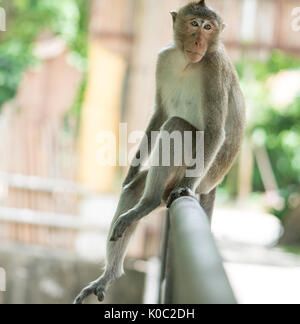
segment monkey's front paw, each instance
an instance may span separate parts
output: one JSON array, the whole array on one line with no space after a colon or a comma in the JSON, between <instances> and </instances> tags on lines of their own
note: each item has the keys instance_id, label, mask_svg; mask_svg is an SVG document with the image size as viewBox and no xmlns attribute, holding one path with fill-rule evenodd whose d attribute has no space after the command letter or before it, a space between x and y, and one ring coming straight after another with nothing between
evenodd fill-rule
<instances>
[{"instance_id":1,"label":"monkey's front paw","mask_svg":"<svg viewBox=\"0 0 300 324\"><path fill-rule=\"evenodd\" d=\"M129 214L123 214L125 215L121 215L116 222L113 228L112 234L110 238L111 243L112 242L115 242L121 238L126 230L131 224L132 222L130 221Z\"/></svg>"},{"instance_id":2,"label":"monkey's front paw","mask_svg":"<svg viewBox=\"0 0 300 324\"><path fill-rule=\"evenodd\" d=\"M170 194L170 195L167 201L167 208L170 208L173 202L179 198L181 197L188 196L192 197L196 199L196 198L192 190L188 188L180 188L175 190Z\"/></svg>"}]
</instances>

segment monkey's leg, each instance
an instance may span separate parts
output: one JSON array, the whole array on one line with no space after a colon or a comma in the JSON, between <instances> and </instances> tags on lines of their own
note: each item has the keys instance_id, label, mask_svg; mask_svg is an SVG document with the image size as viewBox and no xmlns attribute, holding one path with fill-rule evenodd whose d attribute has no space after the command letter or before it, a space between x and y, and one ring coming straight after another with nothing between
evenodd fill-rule
<instances>
[{"instance_id":1,"label":"monkey's leg","mask_svg":"<svg viewBox=\"0 0 300 324\"><path fill-rule=\"evenodd\" d=\"M126 229L123 238L115 242L107 241L106 263L105 270L102 276L82 290L76 299L74 304L82 304L83 302L89 295L94 294L97 296L99 301L103 301L106 291L113 281L120 277L123 273L123 264L128 245L131 237L138 223L134 223ZM144 171L137 175L133 181L123 189L117 209L116 213L113 220L108 238L110 237L113 227L119 216L137 204L143 193L145 186L146 179L148 171Z\"/></svg>"},{"instance_id":2,"label":"monkey's leg","mask_svg":"<svg viewBox=\"0 0 300 324\"><path fill-rule=\"evenodd\" d=\"M144 194L136 205L118 218L117 222L115 224L112 232L110 238L112 242L116 241L122 238L128 227L129 227L133 224L149 214L154 210L161 205L162 201L163 194L170 174L173 170L173 167L151 167L148 174Z\"/></svg>"},{"instance_id":3,"label":"monkey's leg","mask_svg":"<svg viewBox=\"0 0 300 324\"><path fill-rule=\"evenodd\" d=\"M198 170L193 166L194 167L185 166L185 173L175 188L170 194L167 200L167 208L170 208L173 202L177 199L181 197L188 196L194 198L198 201L198 199L195 192L200 182L201 177L202 173L202 169ZM195 136L191 145L192 145L190 150L192 151L192 155L195 156L196 149L196 145ZM193 177L189 177L187 176L187 172L191 171L192 170L197 173ZM193 134L195 134L195 132L193 129Z\"/></svg>"},{"instance_id":4,"label":"monkey's leg","mask_svg":"<svg viewBox=\"0 0 300 324\"><path fill-rule=\"evenodd\" d=\"M175 174L181 174L182 170L186 169L186 166L175 166L174 160L175 152L180 148L183 153L182 147L183 141L180 142L181 147L176 147L176 145L170 145L170 150L164 150L165 136L172 134L175 130L183 135L185 131L194 131L195 127L178 117L173 117L166 122L163 126L153 153L155 161L162 161L161 157L161 153L165 154L170 152L170 164L172 165L166 166L161 165L151 167L147 176L145 191L142 197L136 206L119 217L116 223L110 238L111 241L115 241L121 238L128 226L145 216L161 205L166 188L171 180L171 177Z\"/></svg>"},{"instance_id":5,"label":"monkey's leg","mask_svg":"<svg viewBox=\"0 0 300 324\"><path fill-rule=\"evenodd\" d=\"M180 197L185 196L189 196L193 197L197 200L195 193L200 184L201 186L199 193L202 194L206 194L211 192L211 190L217 186L219 182L204 181L204 185L201 183L207 178L211 178L205 175L210 174L210 169L214 166L214 162L219 153L220 154L219 148L225 140L225 134L223 130L219 131L220 132L215 131L213 127L206 129L204 136L204 143L197 144L197 141L193 140L190 146L190 151L192 152L192 156L195 157L196 155L196 167L194 168L187 163L187 171L192 171L193 175L194 176L190 177L186 174L175 190L170 195L167 203L167 207L170 207L174 200ZM198 160L198 153L202 153L203 163ZM193 129L191 125L190 127L192 130L194 137L197 133L197 129ZM200 162L204 167L198 169L197 164ZM187 128L189 127L186 123L182 123L183 127ZM194 162L191 158L189 162Z\"/></svg>"},{"instance_id":6,"label":"monkey's leg","mask_svg":"<svg viewBox=\"0 0 300 324\"><path fill-rule=\"evenodd\" d=\"M216 195L217 187L216 187L208 194L201 194L200 197L200 204L205 211L210 220L212 219L213 212Z\"/></svg>"}]
</instances>

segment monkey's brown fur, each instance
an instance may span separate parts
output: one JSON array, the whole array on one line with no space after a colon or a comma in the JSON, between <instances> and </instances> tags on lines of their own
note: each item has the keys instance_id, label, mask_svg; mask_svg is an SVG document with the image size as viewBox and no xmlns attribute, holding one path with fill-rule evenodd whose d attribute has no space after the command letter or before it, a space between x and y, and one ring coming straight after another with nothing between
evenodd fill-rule
<instances>
[{"instance_id":1,"label":"monkey's brown fur","mask_svg":"<svg viewBox=\"0 0 300 324\"><path fill-rule=\"evenodd\" d=\"M163 130L171 133L175 131L182 133L189 130L194 134L198 131L204 131L204 168L196 177L190 178L186 176L187 165L179 167L174 164L168 167L164 166L153 166L148 170L140 172L140 167L131 167L125 182L119 203L111 228L107 245L107 256L105 272L102 276L83 290L77 298L75 303L81 304L88 295L95 294L101 302L106 291L111 283L123 274L123 262L129 240L139 220L161 205L166 203L170 205L178 196L200 194L200 201L208 216L212 215L216 189L232 166L240 149L245 127L245 110L244 99L240 89L237 74L220 40L221 33L225 26L221 17L203 1L194 2L182 8L177 12L172 12L174 27L174 42L160 52L158 59L156 78L157 90L155 111L148 127L142 144L151 140L151 131L162 131L157 143L161 143ZM159 154L159 145L156 145L153 155ZM136 157L137 161L141 158L139 151ZM173 153L179 148L171 147ZM193 145L192 151L198 148Z\"/></svg>"}]
</instances>

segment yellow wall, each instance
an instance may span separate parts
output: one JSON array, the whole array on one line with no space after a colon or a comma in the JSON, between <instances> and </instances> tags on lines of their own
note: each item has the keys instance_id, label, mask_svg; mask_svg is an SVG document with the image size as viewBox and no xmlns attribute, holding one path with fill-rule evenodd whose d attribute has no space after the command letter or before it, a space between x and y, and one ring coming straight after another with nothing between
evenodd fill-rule
<instances>
[{"instance_id":1,"label":"yellow wall","mask_svg":"<svg viewBox=\"0 0 300 324\"><path fill-rule=\"evenodd\" d=\"M89 55L89 66L88 84L86 92L81 120L80 147L79 180L98 192L104 193L108 193L112 191L112 186L117 167L101 167L97 161L97 153L102 146L97 141L97 137L101 131L113 131L118 137L118 130L120 118L120 112L123 84L127 65L125 59L121 56L107 50L96 40L90 42Z\"/></svg>"}]
</instances>

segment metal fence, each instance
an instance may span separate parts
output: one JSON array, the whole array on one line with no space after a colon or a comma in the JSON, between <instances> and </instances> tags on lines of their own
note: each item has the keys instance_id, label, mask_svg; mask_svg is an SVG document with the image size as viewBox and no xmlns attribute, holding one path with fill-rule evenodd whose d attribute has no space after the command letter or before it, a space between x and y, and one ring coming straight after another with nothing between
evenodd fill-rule
<instances>
[{"instance_id":1,"label":"metal fence","mask_svg":"<svg viewBox=\"0 0 300 324\"><path fill-rule=\"evenodd\" d=\"M210 224L207 216L204 211L196 200L190 197L182 197L175 201L168 212L165 229L162 259L161 288L160 303L167 304L237 304L235 297L224 269L222 260L211 232Z\"/></svg>"}]
</instances>

